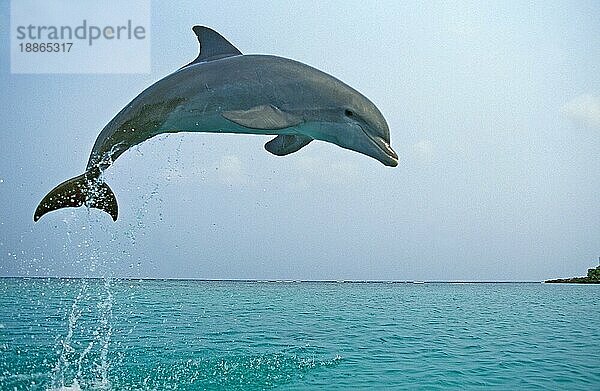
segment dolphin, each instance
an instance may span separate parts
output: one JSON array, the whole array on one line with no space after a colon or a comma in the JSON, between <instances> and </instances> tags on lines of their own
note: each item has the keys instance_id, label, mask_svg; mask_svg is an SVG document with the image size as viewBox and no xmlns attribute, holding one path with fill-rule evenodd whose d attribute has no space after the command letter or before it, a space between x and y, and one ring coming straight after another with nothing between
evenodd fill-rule
<instances>
[{"instance_id":1,"label":"dolphin","mask_svg":"<svg viewBox=\"0 0 600 391\"><path fill-rule=\"evenodd\" d=\"M160 134L182 132L201 132L275 135L275 138L265 144L265 149L272 154L283 156L297 151L314 140L322 140L371 157L388 166L398 166L398 156L390 146L389 128L382 114L370 100L343 82L317 69L293 60L271 55L244 55L220 34L207 27L194 25L193 30L200 44L199 54L193 61L155 83L142 92L118 113L101 131L94 144L84 173L58 185L43 198L34 214L34 222L47 213L61 208L85 206L106 211L115 222L118 216L118 206L114 194L101 175L118 157L132 147Z\"/></svg>"}]
</instances>

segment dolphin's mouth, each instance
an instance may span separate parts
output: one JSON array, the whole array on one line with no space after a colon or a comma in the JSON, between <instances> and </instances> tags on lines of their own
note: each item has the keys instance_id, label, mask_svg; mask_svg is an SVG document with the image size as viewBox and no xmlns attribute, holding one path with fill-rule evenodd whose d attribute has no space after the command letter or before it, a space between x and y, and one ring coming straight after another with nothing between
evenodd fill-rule
<instances>
[{"instance_id":1,"label":"dolphin's mouth","mask_svg":"<svg viewBox=\"0 0 600 391\"><path fill-rule=\"evenodd\" d=\"M398 164L398 155L384 139L378 136L371 136L368 132L367 133L361 125L360 127L361 129L369 139L385 156L381 157L375 157L386 166L396 167Z\"/></svg>"}]
</instances>

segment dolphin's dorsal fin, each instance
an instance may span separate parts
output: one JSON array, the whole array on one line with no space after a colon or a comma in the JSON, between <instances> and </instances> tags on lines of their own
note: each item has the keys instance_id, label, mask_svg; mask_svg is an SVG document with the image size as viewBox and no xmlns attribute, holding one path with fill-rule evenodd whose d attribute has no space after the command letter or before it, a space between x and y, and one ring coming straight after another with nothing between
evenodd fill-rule
<instances>
[{"instance_id":1,"label":"dolphin's dorsal fin","mask_svg":"<svg viewBox=\"0 0 600 391\"><path fill-rule=\"evenodd\" d=\"M282 129L295 126L302 122L301 118L293 114L281 110L277 107L273 105L261 105L245 110L241 110L225 111L221 113L222 116L230 121L247 128L273 130Z\"/></svg>"},{"instance_id":2,"label":"dolphin's dorsal fin","mask_svg":"<svg viewBox=\"0 0 600 391\"><path fill-rule=\"evenodd\" d=\"M297 151L308 144L313 140L311 137L304 135L279 135L272 140L266 143L264 147L269 152L275 155L280 156L284 156Z\"/></svg>"},{"instance_id":3,"label":"dolphin's dorsal fin","mask_svg":"<svg viewBox=\"0 0 600 391\"><path fill-rule=\"evenodd\" d=\"M207 27L197 25L192 28L198 39L200 48L199 54L195 60L183 67L184 68L199 63L232 56L241 55L241 52L221 35L215 31Z\"/></svg>"}]
</instances>

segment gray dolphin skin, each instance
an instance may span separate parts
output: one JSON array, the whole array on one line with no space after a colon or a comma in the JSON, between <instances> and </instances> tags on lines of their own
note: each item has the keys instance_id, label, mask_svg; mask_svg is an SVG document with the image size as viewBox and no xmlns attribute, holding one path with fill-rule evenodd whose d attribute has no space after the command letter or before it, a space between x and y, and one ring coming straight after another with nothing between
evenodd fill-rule
<instances>
[{"instance_id":1,"label":"gray dolphin skin","mask_svg":"<svg viewBox=\"0 0 600 391\"><path fill-rule=\"evenodd\" d=\"M265 149L274 155L282 156L295 152L314 140L322 140L371 157L388 166L396 166L399 158L390 146L389 128L383 116L374 104L358 92L334 77L297 61L270 55L244 55L217 32L207 27L195 26L193 30L200 44L200 53L194 61L155 83L141 93L115 116L100 133L92 149L85 173L61 183L43 198L34 213L34 221L38 221L45 213L66 207L87 206L105 211L116 221L118 214L117 201L110 187L102 180L101 175L119 156L132 147L160 134L182 132L197 132L277 135L274 139L265 144Z\"/></svg>"}]
</instances>

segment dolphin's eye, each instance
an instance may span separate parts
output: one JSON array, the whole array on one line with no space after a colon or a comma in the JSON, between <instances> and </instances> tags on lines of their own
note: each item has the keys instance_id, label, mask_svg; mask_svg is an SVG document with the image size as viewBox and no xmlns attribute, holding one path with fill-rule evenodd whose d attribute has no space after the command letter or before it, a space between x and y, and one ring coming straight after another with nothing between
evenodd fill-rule
<instances>
[{"instance_id":1,"label":"dolphin's eye","mask_svg":"<svg viewBox=\"0 0 600 391\"><path fill-rule=\"evenodd\" d=\"M347 109L345 111L345 115L348 117L352 117L354 114L351 110Z\"/></svg>"}]
</instances>

